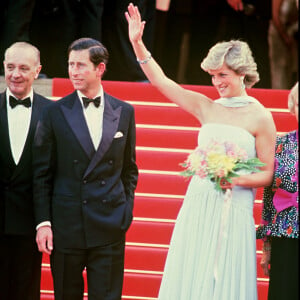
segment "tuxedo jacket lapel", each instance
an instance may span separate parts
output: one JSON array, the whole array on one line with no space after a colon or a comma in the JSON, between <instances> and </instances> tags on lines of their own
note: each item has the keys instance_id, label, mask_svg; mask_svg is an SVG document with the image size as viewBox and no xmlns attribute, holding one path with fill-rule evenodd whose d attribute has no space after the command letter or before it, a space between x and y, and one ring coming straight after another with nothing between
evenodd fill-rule
<instances>
[{"instance_id":1,"label":"tuxedo jacket lapel","mask_svg":"<svg viewBox=\"0 0 300 300\"><path fill-rule=\"evenodd\" d=\"M121 112L122 109L121 106L118 107L114 110L109 101L110 97L109 95L105 94L104 98L105 104L103 118L103 129L102 138L99 146L88 167L84 175L84 177L88 176L88 175L95 167L102 158L110 146L113 140L115 134L118 128Z\"/></svg>"},{"instance_id":2,"label":"tuxedo jacket lapel","mask_svg":"<svg viewBox=\"0 0 300 300\"><path fill-rule=\"evenodd\" d=\"M91 138L89 132L87 124L83 114L82 106L76 92L72 94L73 97L65 104L61 106L62 111L66 119L78 141L85 152L91 160L95 152L94 146Z\"/></svg>"},{"instance_id":3,"label":"tuxedo jacket lapel","mask_svg":"<svg viewBox=\"0 0 300 300\"><path fill-rule=\"evenodd\" d=\"M4 142L2 143L1 144L1 150L3 154L3 158L4 157L8 160L8 164L12 167L14 166L15 167L16 165L13 158L11 150L9 137L8 120L7 116L6 97L6 93L2 93L0 99L0 140Z\"/></svg>"}]
</instances>

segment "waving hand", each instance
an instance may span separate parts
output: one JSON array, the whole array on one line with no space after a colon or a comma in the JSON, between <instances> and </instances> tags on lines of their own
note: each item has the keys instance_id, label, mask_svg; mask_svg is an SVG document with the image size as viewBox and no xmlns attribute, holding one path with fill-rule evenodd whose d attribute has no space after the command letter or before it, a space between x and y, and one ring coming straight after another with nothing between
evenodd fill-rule
<instances>
[{"instance_id":1,"label":"waving hand","mask_svg":"<svg viewBox=\"0 0 300 300\"><path fill-rule=\"evenodd\" d=\"M137 7L130 3L128 7L128 12L125 12L125 16L127 20L128 24L129 38L131 42L137 42L142 40L143 33L145 25L145 21L143 21L142 22L140 13Z\"/></svg>"}]
</instances>

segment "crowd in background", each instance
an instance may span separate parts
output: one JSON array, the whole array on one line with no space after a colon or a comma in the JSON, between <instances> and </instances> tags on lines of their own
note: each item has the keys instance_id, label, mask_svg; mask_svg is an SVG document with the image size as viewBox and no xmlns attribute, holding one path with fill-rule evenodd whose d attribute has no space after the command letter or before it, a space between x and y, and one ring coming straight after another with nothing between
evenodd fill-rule
<instances>
[{"instance_id":1,"label":"crowd in background","mask_svg":"<svg viewBox=\"0 0 300 300\"><path fill-rule=\"evenodd\" d=\"M138 6L147 25L144 39L147 46L169 76L180 83L207 85L211 83L209 76L200 69L200 63L206 54L206 50L218 41L234 39L240 39L246 41L252 50L260 75L260 81L256 86L263 88L277 88L290 89L298 76L297 64L298 54L298 10L296 6L297 0L244 0L243 10L235 9L231 0L171 0L168 11L163 11L156 8L157 1L151 0L122 1L118 0L90 0L86 1L54 0L49 1L35 0L21 0L15 1L5 0L1 1L0 18L1 26L0 43L0 54L2 58L6 48L15 41L27 41L37 46L41 51L43 70L40 77L67 77L67 48L74 39L86 36L100 40L108 48L110 55L110 62L105 76L106 80L142 81L146 80L137 63L127 36L127 25L124 15L125 10L131 1ZM4 70L0 69L2 75Z\"/></svg>"}]
</instances>

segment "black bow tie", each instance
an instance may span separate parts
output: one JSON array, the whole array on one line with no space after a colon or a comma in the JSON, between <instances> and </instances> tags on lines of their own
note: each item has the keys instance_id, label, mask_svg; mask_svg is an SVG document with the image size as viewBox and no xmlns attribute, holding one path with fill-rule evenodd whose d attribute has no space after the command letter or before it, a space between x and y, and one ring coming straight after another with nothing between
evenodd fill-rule
<instances>
[{"instance_id":1,"label":"black bow tie","mask_svg":"<svg viewBox=\"0 0 300 300\"><path fill-rule=\"evenodd\" d=\"M9 96L9 103L11 107L11 108L15 108L18 105L23 105L28 108L31 107L31 102L30 97L26 98L22 100L17 99L12 96Z\"/></svg>"},{"instance_id":2,"label":"black bow tie","mask_svg":"<svg viewBox=\"0 0 300 300\"><path fill-rule=\"evenodd\" d=\"M101 97L96 97L95 99L91 99L84 97L82 97L84 107L87 108L90 103L94 103L95 107L99 107L101 101Z\"/></svg>"}]
</instances>

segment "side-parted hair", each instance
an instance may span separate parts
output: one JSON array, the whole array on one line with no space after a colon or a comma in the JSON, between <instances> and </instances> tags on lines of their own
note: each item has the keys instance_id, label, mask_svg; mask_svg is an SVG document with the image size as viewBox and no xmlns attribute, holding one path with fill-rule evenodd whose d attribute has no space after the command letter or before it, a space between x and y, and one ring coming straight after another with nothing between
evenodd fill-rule
<instances>
[{"instance_id":1,"label":"side-parted hair","mask_svg":"<svg viewBox=\"0 0 300 300\"><path fill-rule=\"evenodd\" d=\"M95 67L99 65L101 62L105 64L105 66L108 62L109 54L105 46L100 42L94 39L90 38L81 38L72 42L68 49L68 53L69 55L71 51L77 51L89 49L89 56L90 60L94 65Z\"/></svg>"},{"instance_id":2,"label":"side-parted hair","mask_svg":"<svg viewBox=\"0 0 300 300\"><path fill-rule=\"evenodd\" d=\"M293 114L295 114L295 107L297 103L298 105L298 94L299 96L298 87L298 81L292 88L289 93L288 98L288 107L289 111Z\"/></svg>"},{"instance_id":3,"label":"side-parted hair","mask_svg":"<svg viewBox=\"0 0 300 300\"><path fill-rule=\"evenodd\" d=\"M254 60L252 52L247 43L242 41L236 40L232 40L230 41L220 42L216 44L209 50L208 55L204 59L201 64L202 69L207 72L210 70L216 70L222 67L225 62L226 66L235 72L239 75L245 75L244 82L245 86L249 88L259 81L259 75L257 71L257 65Z\"/></svg>"},{"instance_id":4,"label":"side-parted hair","mask_svg":"<svg viewBox=\"0 0 300 300\"><path fill-rule=\"evenodd\" d=\"M15 42L9 47L5 50L4 57L4 62L7 58L7 53L13 49L30 50L34 52L36 61L36 66L39 66L40 64L40 52L38 48L31 44L27 42Z\"/></svg>"}]
</instances>

